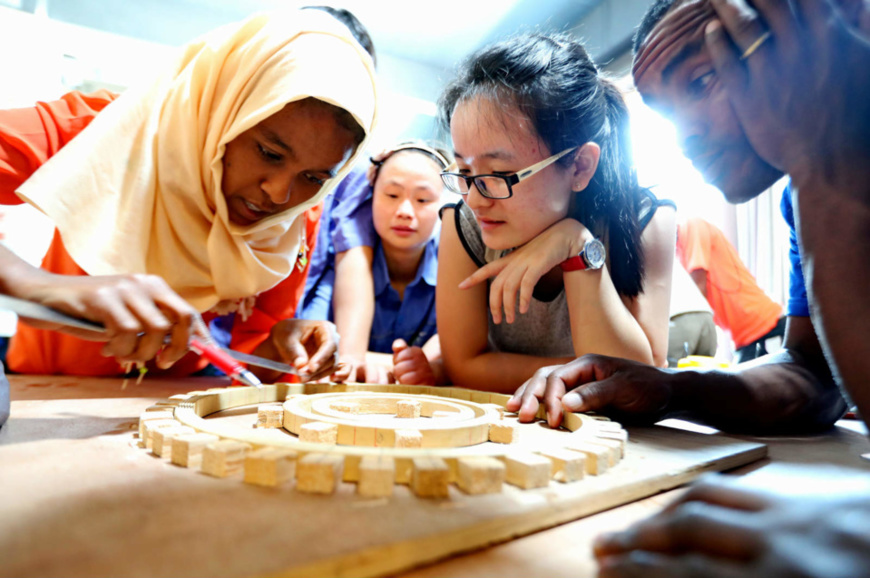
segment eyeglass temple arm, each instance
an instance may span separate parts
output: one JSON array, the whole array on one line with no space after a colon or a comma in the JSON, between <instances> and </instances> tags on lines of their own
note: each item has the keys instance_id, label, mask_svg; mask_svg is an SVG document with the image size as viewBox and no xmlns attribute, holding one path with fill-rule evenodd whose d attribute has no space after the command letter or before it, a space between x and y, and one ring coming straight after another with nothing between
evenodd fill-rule
<instances>
[{"instance_id":1,"label":"eyeglass temple arm","mask_svg":"<svg viewBox=\"0 0 870 578\"><path fill-rule=\"evenodd\" d=\"M579 147L575 146L574 147L570 147L552 156L537 163L515 175L517 178L517 182L530 176L536 173L562 158L572 151L577 149Z\"/></svg>"}]
</instances>

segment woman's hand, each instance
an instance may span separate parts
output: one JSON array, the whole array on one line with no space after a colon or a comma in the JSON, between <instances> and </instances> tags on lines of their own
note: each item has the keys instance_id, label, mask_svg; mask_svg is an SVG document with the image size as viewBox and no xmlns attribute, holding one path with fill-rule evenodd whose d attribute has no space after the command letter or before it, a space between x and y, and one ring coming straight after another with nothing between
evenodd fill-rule
<instances>
[{"instance_id":1,"label":"woman's hand","mask_svg":"<svg viewBox=\"0 0 870 578\"><path fill-rule=\"evenodd\" d=\"M459 284L459 288L466 289L494 277L490 287L490 309L494 323L499 324L502 319L502 308L507 322L512 323L515 318L514 310L519 292L519 312L523 314L528 311L534 289L541 277L567 259L579 254L586 242L594 237L586 227L574 219L564 219L552 225L526 244L507 255L482 267Z\"/></svg>"},{"instance_id":2,"label":"woman's hand","mask_svg":"<svg viewBox=\"0 0 870 578\"><path fill-rule=\"evenodd\" d=\"M349 355L344 355L339 357L336 369L329 377L328 381L334 383L357 382L359 379L359 374L364 372L365 365L364 360L358 357Z\"/></svg>"},{"instance_id":3,"label":"woman's hand","mask_svg":"<svg viewBox=\"0 0 870 578\"><path fill-rule=\"evenodd\" d=\"M383 384L393 383L391 371L391 367L371 358L371 353L363 358L349 355L340 357L339 361L338 368L330 377L330 381L336 383L342 383L349 382Z\"/></svg>"},{"instance_id":4,"label":"woman's hand","mask_svg":"<svg viewBox=\"0 0 870 578\"><path fill-rule=\"evenodd\" d=\"M317 374L334 366L337 360L338 336L334 324L327 321L322 321L295 319L286 319L275 324L270 333L270 337L255 350L254 354L284 362L294 366L302 376Z\"/></svg>"},{"instance_id":5,"label":"woman's hand","mask_svg":"<svg viewBox=\"0 0 870 578\"><path fill-rule=\"evenodd\" d=\"M396 339L392 345L393 353L393 374L397 383L412 385L436 385L435 373L422 348L417 346L411 347L402 339Z\"/></svg>"},{"instance_id":6,"label":"woman's hand","mask_svg":"<svg viewBox=\"0 0 870 578\"><path fill-rule=\"evenodd\" d=\"M187 353L189 341L197 326L203 327L199 313L171 289L160 276L138 275L93 276L40 275L39 281L16 295L72 315L102 324L107 328L105 333L91 332L48 323L25 320L30 324L44 329L59 330L91 341L107 341L101 352L106 356L115 357L121 362L144 362L156 357L157 365L166 369Z\"/></svg>"},{"instance_id":7,"label":"woman's hand","mask_svg":"<svg viewBox=\"0 0 870 578\"><path fill-rule=\"evenodd\" d=\"M383 161L390 154L391 150L386 148L371 157L371 161L368 166L366 175L369 185L373 187L379 170L379 165L374 163Z\"/></svg>"}]
</instances>

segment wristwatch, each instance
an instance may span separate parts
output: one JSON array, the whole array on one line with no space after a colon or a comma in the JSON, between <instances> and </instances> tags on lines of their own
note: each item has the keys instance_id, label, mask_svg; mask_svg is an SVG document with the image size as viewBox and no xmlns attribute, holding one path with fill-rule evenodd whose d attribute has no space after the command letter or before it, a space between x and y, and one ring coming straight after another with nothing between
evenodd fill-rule
<instances>
[{"instance_id":1,"label":"wristwatch","mask_svg":"<svg viewBox=\"0 0 870 578\"><path fill-rule=\"evenodd\" d=\"M606 251L603 243L598 239L593 238L587 241L579 254L564 261L560 264L561 269L566 272L589 269L592 270L600 269L604 264L606 259Z\"/></svg>"}]
</instances>

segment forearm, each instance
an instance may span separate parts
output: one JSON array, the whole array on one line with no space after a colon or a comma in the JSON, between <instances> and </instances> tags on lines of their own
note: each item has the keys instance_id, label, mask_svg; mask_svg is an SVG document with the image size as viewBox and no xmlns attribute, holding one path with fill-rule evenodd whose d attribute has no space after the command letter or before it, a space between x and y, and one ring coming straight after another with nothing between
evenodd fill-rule
<instances>
[{"instance_id":1,"label":"forearm","mask_svg":"<svg viewBox=\"0 0 870 578\"><path fill-rule=\"evenodd\" d=\"M371 268L372 251L370 247L360 246L336 255L336 264L335 287L333 299L333 308L336 327L341 338L339 346L339 355L349 355L361 358L367 353L375 307L374 302L374 289Z\"/></svg>"},{"instance_id":2,"label":"forearm","mask_svg":"<svg viewBox=\"0 0 870 578\"><path fill-rule=\"evenodd\" d=\"M51 281L53 275L29 264L5 246L0 243L0 293L21 298L29 298L32 292Z\"/></svg>"},{"instance_id":3,"label":"forearm","mask_svg":"<svg viewBox=\"0 0 870 578\"><path fill-rule=\"evenodd\" d=\"M437 333L426 342L422 348L424 354L434 374L436 385L444 385L449 383L444 367L440 343L440 338Z\"/></svg>"},{"instance_id":4,"label":"forearm","mask_svg":"<svg viewBox=\"0 0 870 578\"><path fill-rule=\"evenodd\" d=\"M676 417L707 424L725 431L757 434L780 433L805 433L827 429L845 412L845 403L826 367L812 365L796 351L783 349L779 352L740 366L733 371L688 371L670 370L673 375L673 396L664 417Z\"/></svg>"},{"instance_id":5,"label":"forearm","mask_svg":"<svg viewBox=\"0 0 870 578\"><path fill-rule=\"evenodd\" d=\"M500 352L486 352L471 357L451 359L446 356L442 359L447 382L457 386L486 391L505 393L512 393L540 368L567 363L571 358L542 357Z\"/></svg>"},{"instance_id":6,"label":"forearm","mask_svg":"<svg viewBox=\"0 0 870 578\"><path fill-rule=\"evenodd\" d=\"M577 357L590 353L594 353L654 364L652 346L643 329L619 297L605 267L597 271L577 271L564 274L564 279L571 321L573 346Z\"/></svg>"},{"instance_id":7,"label":"forearm","mask_svg":"<svg viewBox=\"0 0 870 578\"><path fill-rule=\"evenodd\" d=\"M813 304L813 320L828 358L836 365L836 371L842 384L850 393L863 416L870 416L870 389L865 386L870 373L870 353L864 331L870 324L870 301L866 297L870 281L870 192L866 181L850 185L827 182L814 175L797 185L798 226L803 254L803 269Z\"/></svg>"}]
</instances>

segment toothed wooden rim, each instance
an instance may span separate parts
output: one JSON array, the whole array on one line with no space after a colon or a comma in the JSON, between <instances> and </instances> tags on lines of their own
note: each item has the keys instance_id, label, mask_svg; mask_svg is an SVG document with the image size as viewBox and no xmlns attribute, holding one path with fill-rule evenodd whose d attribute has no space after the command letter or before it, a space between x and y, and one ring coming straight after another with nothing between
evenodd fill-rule
<instances>
[{"instance_id":1,"label":"toothed wooden rim","mask_svg":"<svg viewBox=\"0 0 870 578\"><path fill-rule=\"evenodd\" d=\"M562 426L566 429L564 444L539 448L487 442L491 424L502 423L496 406L504 408L511 396L450 387L355 384L274 384L262 388L242 387L219 388L174 396L149 408L140 419L140 426L147 421L149 413L156 410L171 410L175 421L201 432L212 434L220 438L248 443L255 449L268 447L294 450L300 458L308 454L342 455L345 460L343 482L358 482L360 460L366 456L382 456L396 459L398 484L406 476L413 458L427 457L444 459L454 475L458 458L474 456L506 457L516 452L537 452L545 455L556 447L576 448L592 441L593 451L609 455L610 466L621 459L627 435L620 425L603 417L565 412ZM326 422L336 424L339 429L337 445L301 442L295 436L277 436L268 430L250 429L205 418L215 413L240 407L267 403L283 403L285 419L289 416L288 431L297 430L306 422ZM365 417L365 409L359 416L331 409L331 405L341 402L365 403L375 413L388 413L397 402L404 399L421 401L421 417L436 411L452 411L466 415L473 414L472 418L403 418L389 428L373 428L360 423ZM424 440L424 448L393 447L396 429L420 430ZM347 445L348 437L370 429L379 430L369 445ZM536 415L539 420L545 418L543 406ZM466 445L471 435L472 445ZM445 441L453 445L444 448Z\"/></svg>"}]
</instances>

